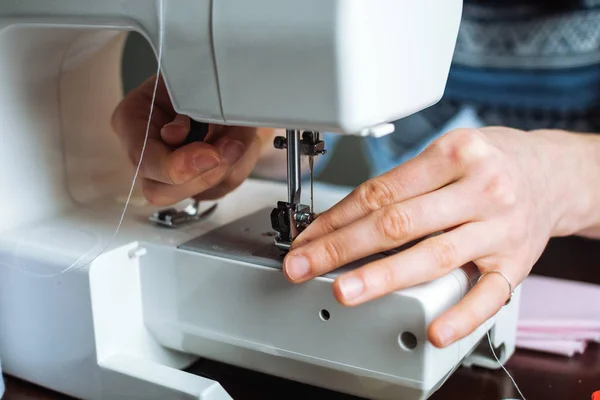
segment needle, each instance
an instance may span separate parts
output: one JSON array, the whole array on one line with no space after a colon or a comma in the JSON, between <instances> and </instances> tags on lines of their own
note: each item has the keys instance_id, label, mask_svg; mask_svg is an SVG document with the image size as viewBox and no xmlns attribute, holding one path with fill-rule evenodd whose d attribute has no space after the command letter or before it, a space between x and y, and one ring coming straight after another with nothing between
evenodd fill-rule
<instances>
[{"instance_id":1,"label":"needle","mask_svg":"<svg viewBox=\"0 0 600 400\"><path fill-rule=\"evenodd\" d=\"M310 178L310 194L311 200L310 198L311 204L311 209L310 207L311 212L314 212L313 192L313 170L314 158L313 156L309 156L309 160Z\"/></svg>"}]
</instances>

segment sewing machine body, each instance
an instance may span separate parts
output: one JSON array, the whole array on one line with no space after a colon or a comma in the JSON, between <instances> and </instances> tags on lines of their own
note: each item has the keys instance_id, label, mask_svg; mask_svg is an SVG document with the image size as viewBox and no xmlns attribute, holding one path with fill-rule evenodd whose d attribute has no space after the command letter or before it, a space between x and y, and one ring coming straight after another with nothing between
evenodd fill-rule
<instances>
[{"instance_id":1,"label":"sewing machine body","mask_svg":"<svg viewBox=\"0 0 600 400\"><path fill-rule=\"evenodd\" d=\"M298 287L287 283L277 263L267 254L269 226L264 221L266 200L277 199L286 186L252 180L221 202L209 220L189 228L173 231L146 223L151 206L134 206L113 245L89 265L49 279L30 275L57 273L90 249L87 257L95 256L108 241L121 207L113 201L95 203L93 210L74 209L38 224L3 235L1 261L13 264L0 270L0 321L3 327L0 348L5 372L78 398L95 399L140 398L229 399L219 383L184 372L199 356L330 389L374 399L424 399L433 393L460 364L497 368L497 362L486 353L487 341L484 328L447 349L437 349L426 341L426 328L436 315L457 302L468 290L468 271L460 270L436 281L400 292L358 308L344 308L331 295L332 274ZM505 361L513 353L517 301L513 303L488 323L499 356ZM343 196L346 190L317 186L321 208L332 204ZM223 230L240 232L236 240L222 234ZM218 246L230 242L230 248Z\"/></svg>"},{"instance_id":2,"label":"sewing machine body","mask_svg":"<svg viewBox=\"0 0 600 400\"><path fill-rule=\"evenodd\" d=\"M209 219L176 231L152 225L147 218L156 209L142 202L137 189L118 234L114 237L134 171L110 127L110 116L121 98L120 61L125 30L139 30L157 50L158 24L156 3L140 0L89 2L59 0L7 2L0 10L0 123L3 145L0 150L0 351L4 372L75 397L89 399L170 398L218 400L230 398L218 383L183 371L201 356L328 388L375 399L426 399L462 363L497 368L494 358L475 350L485 334L484 328L447 349L436 349L424 340L427 323L468 291L468 272L457 271L434 282L394 294L359 308L343 308L331 295L332 274L296 287L285 281L276 258L268 251L268 221L258 222L266 209L285 195L285 184L250 181L221 201ZM460 1L372 1L367 8L361 1L286 0L234 1L164 0L164 75L177 110L203 121L366 134L374 126L408 115L436 102L443 92L460 15ZM513 353L518 297L489 322L492 340L504 361ZM317 209L325 209L347 193L332 187L317 188ZM395 29L390 25L392 12L404 16ZM388 40L389 28L405 41ZM238 230L237 240L219 233ZM404 51L390 51L392 46L403 46Z\"/></svg>"}]
</instances>

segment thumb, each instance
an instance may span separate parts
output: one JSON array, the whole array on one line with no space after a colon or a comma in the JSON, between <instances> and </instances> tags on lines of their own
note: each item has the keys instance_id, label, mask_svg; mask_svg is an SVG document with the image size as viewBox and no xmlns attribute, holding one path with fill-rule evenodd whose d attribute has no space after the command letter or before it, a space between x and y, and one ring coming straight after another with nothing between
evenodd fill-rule
<instances>
[{"instance_id":1,"label":"thumb","mask_svg":"<svg viewBox=\"0 0 600 400\"><path fill-rule=\"evenodd\" d=\"M163 141L168 145L172 147L178 147L182 145L186 138L190 130L190 122L189 117L181 114L178 114L173 121L165 125L161 130L160 134Z\"/></svg>"}]
</instances>

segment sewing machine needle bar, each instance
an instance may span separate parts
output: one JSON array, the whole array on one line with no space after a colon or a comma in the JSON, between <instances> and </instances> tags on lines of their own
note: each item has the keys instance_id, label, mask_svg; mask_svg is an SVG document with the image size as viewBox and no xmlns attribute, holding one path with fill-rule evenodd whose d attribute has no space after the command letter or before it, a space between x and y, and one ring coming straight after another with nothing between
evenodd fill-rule
<instances>
[{"instance_id":1,"label":"sewing machine needle bar","mask_svg":"<svg viewBox=\"0 0 600 400\"><path fill-rule=\"evenodd\" d=\"M307 158L309 158L310 180L310 203L311 201L310 211L314 213L314 204L313 177L314 155L313 157L312 155Z\"/></svg>"},{"instance_id":2,"label":"sewing machine needle bar","mask_svg":"<svg viewBox=\"0 0 600 400\"><path fill-rule=\"evenodd\" d=\"M296 130L286 130L287 144L288 192L289 203L294 204L300 204L301 196L301 169L300 164L301 160L300 155L300 131Z\"/></svg>"}]
</instances>

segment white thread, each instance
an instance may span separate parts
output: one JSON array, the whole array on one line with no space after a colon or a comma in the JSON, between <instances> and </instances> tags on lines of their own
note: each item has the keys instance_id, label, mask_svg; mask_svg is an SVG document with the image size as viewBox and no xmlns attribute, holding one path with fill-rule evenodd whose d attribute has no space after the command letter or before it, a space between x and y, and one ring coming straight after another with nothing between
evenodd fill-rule
<instances>
[{"instance_id":1,"label":"white thread","mask_svg":"<svg viewBox=\"0 0 600 400\"><path fill-rule=\"evenodd\" d=\"M104 248L94 257L88 262L80 267L91 263L103 254L108 249L115 239L121 228L132 197L139 174L144 156L150 130L158 86L162 65L162 56L164 37L164 15L163 0L158 0L158 28L159 39L158 48L156 81L154 86L148 119L144 140L139 161L136 168L131 186L118 224L112 236ZM78 258L75 262L65 269L55 274L36 274L17 268L17 269L26 274L34 277L49 278L61 275L75 268L80 261L91 252L91 249ZM0 261L0 264L10 267L10 265Z\"/></svg>"},{"instance_id":2,"label":"white thread","mask_svg":"<svg viewBox=\"0 0 600 400\"><path fill-rule=\"evenodd\" d=\"M484 326L486 330L487 339L493 356L498 363L501 368L507 375L513 384L515 388L523 400L526 400L525 396L522 393L518 385L515 380L510 373L505 367L496 354L493 345L491 337L489 331L490 331L487 325L487 322L484 322ZM471 287L473 286L472 280L468 276L468 274L466 274L469 280Z\"/></svg>"},{"instance_id":3,"label":"white thread","mask_svg":"<svg viewBox=\"0 0 600 400\"><path fill-rule=\"evenodd\" d=\"M492 341L487 324L487 322L484 322L484 326L486 330L487 339L493 356L500 366L501 368L507 375L512 382L515 388L523 400L526 400L525 396L524 396L515 380L510 373L504 366L495 352ZM458 366L459 359L457 359L456 366L448 374L440 386L441 388L449 378L456 370ZM460 271L464 274L468 281L471 288L473 287L473 283L467 272L461 269ZM452 275L456 280L459 286L459 290L461 288L460 281L456 275L452 274ZM460 359L460 340L458 343L459 355ZM465 293L462 293L462 297L464 297Z\"/></svg>"},{"instance_id":4,"label":"white thread","mask_svg":"<svg viewBox=\"0 0 600 400\"><path fill-rule=\"evenodd\" d=\"M515 388L523 400L526 400L525 396L524 396L515 380L499 359L495 352L487 324L488 323L484 323L486 330L489 345L493 355L496 360L500 366L507 375L512 382Z\"/></svg>"}]
</instances>

